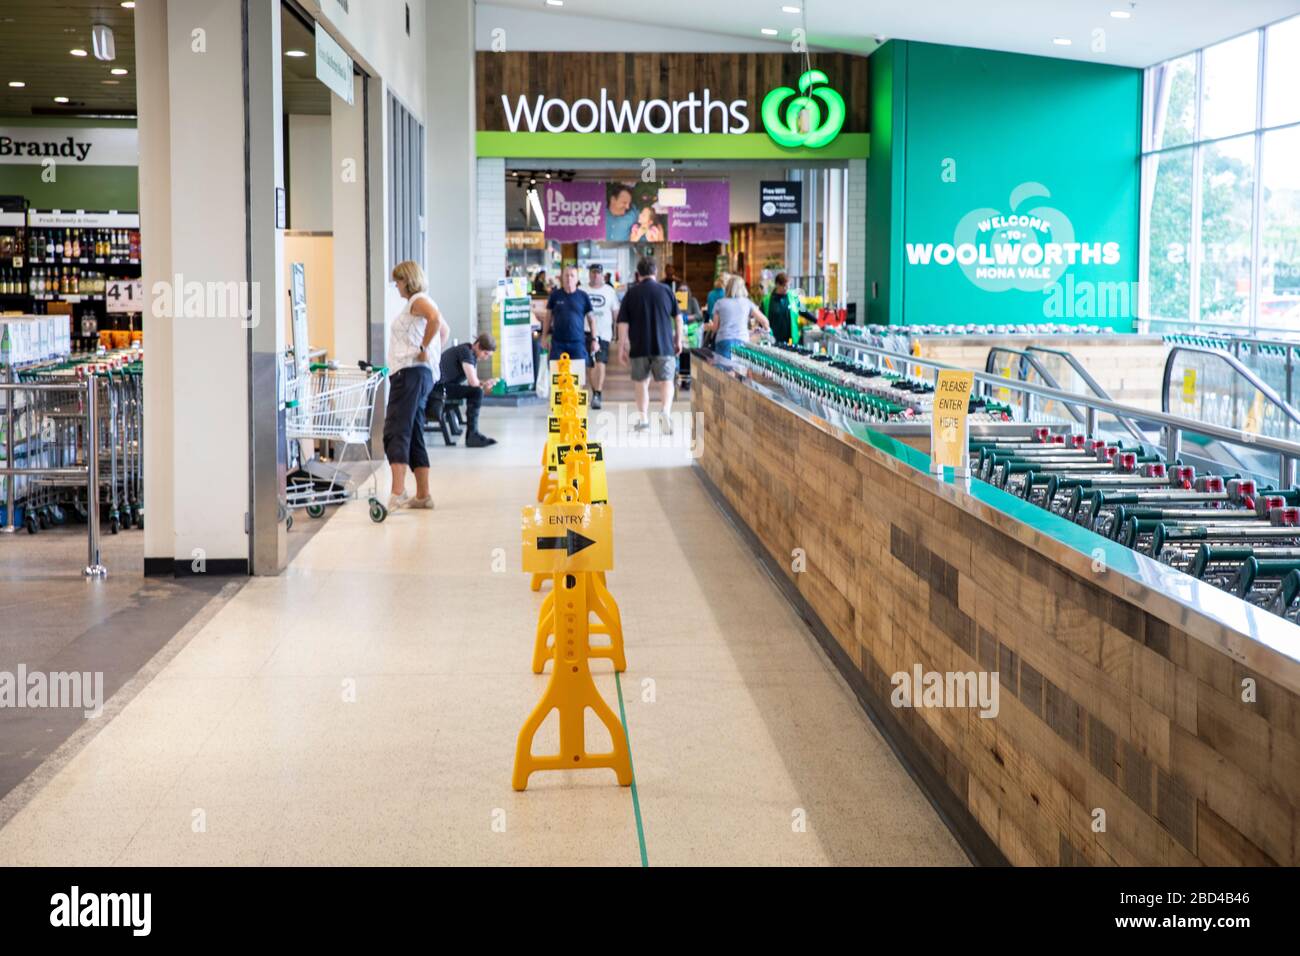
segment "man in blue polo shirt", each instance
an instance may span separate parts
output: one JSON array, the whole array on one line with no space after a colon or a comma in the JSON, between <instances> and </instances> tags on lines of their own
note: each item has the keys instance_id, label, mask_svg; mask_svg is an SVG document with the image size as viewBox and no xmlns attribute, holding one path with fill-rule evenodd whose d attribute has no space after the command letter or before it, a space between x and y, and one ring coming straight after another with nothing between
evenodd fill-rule
<instances>
[{"instance_id":1,"label":"man in blue polo shirt","mask_svg":"<svg viewBox=\"0 0 1300 956\"><path fill-rule=\"evenodd\" d=\"M592 302L585 291L578 289L577 267L567 266L563 269L560 287L551 292L543 318L542 337L544 341L549 337L548 354L551 359L556 359L566 352L572 360L585 363L588 355L588 344L594 336L594 321L592 315Z\"/></svg>"}]
</instances>

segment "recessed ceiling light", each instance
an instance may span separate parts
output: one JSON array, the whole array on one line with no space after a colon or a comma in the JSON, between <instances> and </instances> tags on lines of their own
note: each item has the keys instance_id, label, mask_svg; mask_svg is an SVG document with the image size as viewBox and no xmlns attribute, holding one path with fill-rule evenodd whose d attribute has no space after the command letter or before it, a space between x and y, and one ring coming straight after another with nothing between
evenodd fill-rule
<instances>
[{"instance_id":1,"label":"recessed ceiling light","mask_svg":"<svg viewBox=\"0 0 1300 956\"><path fill-rule=\"evenodd\" d=\"M786 5L781 8L783 13L792 14L797 14L801 12L801 8L797 6Z\"/></svg>"},{"instance_id":2,"label":"recessed ceiling light","mask_svg":"<svg viewBox=\"0 0 1300 956\"><path fill-rule=\"evenodd\" d=\"M120 85L120 80L101 80L101 85Z\"/></svg>"},{"instance_id":3,"label":"recessed ceiling light","mask_svg":"<svg viewBox=\"0 0 1300 956\"><path fill-rule=\"evenodd\" d=\"M54 96L54 102L59 103L65 104L69 102L69 98L65 96Z\"/></svg>"},{"instance_id":4,"label":"recessed ceiling light","mask_svg":"<svg viewBox=\"0 0 1300 956\"><path fill-rule=\"evenodd\" d=\"M119 76L124 76L128 74L128 70L124 68L114 68L110 71L112 75Z\"/></svg>"},{"instance_id":5,"label":"recessed ceiling light","mask_svg":"<svg viewBox=\"0 0 1300 956\"><path fill-rule=\"evenodd\" d=\"M84 57L88 55L86 50L81 48L74 48L69 51L71 55L79 57Z\"/></svg>"},{"instance_id":6,"label":"recessed ceiling light","mask_svg":"<svg viewBox=\"0 0 1300 956\"><path fill-rule=\"evenodd\" d=\"M558 7L563 6L563 0L546 0L547 5Z\"/></svg>"},{"instance_id":7,"label":"recessed ceiling light","mask_svg":"<svg viewBox=\"0 0 1300 956\"><path fill-rule=\"evenodd\" d=\"M1073 44L1071 39L1063 37L1055 37L1052 42L1056 45L1061 46L1069 46Z\"/></svg>"},{"instance_id":8,"label":"recessed ceiling light","mask_svg":"<svg viewBox=\"0 0 1300 956\"><path fill-rule=\"evenodd\" d=\"M1119 10L1114 10L1110 12L1110 17L1117 19L1130 19L1132 15L1131 11Z\"/></svg>"},{"instance_id":9,"label":"recessed ceiling light","mask_svg":"<svg viewBox=\"0 0 1300 956\"><path fill-rule=\"evenodd\" d=\"M761 28L761 34L769 36L774 36L778 35L778 30L771 28Z\"/></svg>"},{"instance_id":10,"label":"recessed ceiling light","mask_svg":"<svg viewBox=\"0 0 1300 956\"><path fill-rule=\"evenodd\" d=\"M120 4L121 7L127 9L134 9L136 5L135 0L124 0Z\"/></svg>"},{"instance_id":11,"label":"recessed ceiling light","mask_svg":"<svg viewBox=\"0 0 1300 956\"><path fill-rule=\"evenodd\" d=\"M8 84L9 87L14 88L24 88L26 84L22 81L10 81Z\"/></svg>"},{"instance_id":12,"label":"recessed ceiling light","mask_svg":"<svg viewBox=\"0 0 1300 956\"><path fill-rule=\"evenodd\" d=\"M299 58L308 56L305 51L297 49L292 49L285 51L285 55L289 57Z\"/></svg>"}]
</instances>

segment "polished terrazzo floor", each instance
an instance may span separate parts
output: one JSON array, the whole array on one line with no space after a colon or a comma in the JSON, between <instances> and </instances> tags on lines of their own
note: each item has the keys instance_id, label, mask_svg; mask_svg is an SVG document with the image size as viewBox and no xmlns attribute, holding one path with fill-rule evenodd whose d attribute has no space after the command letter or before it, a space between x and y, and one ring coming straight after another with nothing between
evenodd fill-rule
<instances>
[{"instance_id":1,"label":"polished terrazzo floor","mask_svg":"<svg viewBox=\"0 0 1300 956\"><path fill-rule=\"evenodd\" d=\"M967 860L791 608L693 475L681 416L676 434L652 447L631 447L616 398L628 395L624 381L607 390L606 454L616 531L616 566L608 582L622 609L629 668L618 684L607 661L594 662L598 687L617 712L622 697L636 775L635 797L606 771L535 774L527 792L512 792L510 778L516 733L546 684L528 667L538 603L519 567L519 509L534 496L544 412L539 408L485 410L483 427L501 443L483 450L433 444L436 511L399 512L375 526L360 503L346 506L310 539L281 577L254 579L210 608L203 624L87 744L46 771L43 787L29 801L0 813L0 864L642 864L964 864Z\"/></svg>"}]
</instances>

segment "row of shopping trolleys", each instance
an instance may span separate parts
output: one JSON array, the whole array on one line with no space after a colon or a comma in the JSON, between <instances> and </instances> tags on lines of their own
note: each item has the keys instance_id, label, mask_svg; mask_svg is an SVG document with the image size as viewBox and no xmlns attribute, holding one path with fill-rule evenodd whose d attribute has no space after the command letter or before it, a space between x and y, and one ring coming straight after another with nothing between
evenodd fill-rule
<instances>
[{"instance_id":1,"label":"row of shopping trolleys","mask_svg":"<svg viewBox=\"0 0 1300 956\"><path fill-rule=\"evenodd\" d=\"M124 528L143 528L143 350L130 348L77 355L62 360L31 363L15 370L18 383L79 385L94 380L97 393L99 493L107 526L114 535ZM19 392L15 401L13 446L15 460L27 468L62 469L84 466L89 454L84 391ZM47 528L86 520L88 512L85 479L40 476L15 479L13 527L22 526L32 535ZM8 493L0 495L1 522L9 523ZM0 449L0 460L11 443L5 441Z\"/></svg>"},{"instance_id":2,"label":"row of shopping trolleys","mask_svg":"<svg viewBox=\"0 0 1300 956\"><path fill-rule=\"evenodd\" d=\"M892 371L856 364L792 345L772 344L745 344L734 347L732 359L766 376L779 380L787 388L836 410L846 418L866 423L927 423L931 421L934 393L934 384ZM1013 416L1010 406L979 396L973 396L970 405L971 422L979 424L1010 421Z\"/></svg>"},{"instance_id":3,"label":"row of shopping trolleys","mask_svg":"<svg viewBox=\"0 0 1300 956\"><path fill-rule=\"evenodd\" d=\"M1194 467L1180 463L1171 464L1149 449L1075 434L1062 434L1040 427L1029 437L970 440L972 468L979 478L1132 549L1296 622L1300 612L1300 489L1263 488L1251 477L1198 473Z\"/></svg>"}]
</instances>

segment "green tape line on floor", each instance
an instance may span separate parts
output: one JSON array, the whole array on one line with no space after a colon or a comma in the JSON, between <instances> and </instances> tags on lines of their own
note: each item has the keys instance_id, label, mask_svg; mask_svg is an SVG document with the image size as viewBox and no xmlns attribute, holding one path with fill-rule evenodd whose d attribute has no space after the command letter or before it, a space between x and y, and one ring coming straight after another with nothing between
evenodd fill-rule
<instances>
[{"instance_id":1,"label":"green tape line on floor","mask_svg":"<svg viewBox=\"0 0 1300 956\"><path fill-rule=\"evenodd\" d=\"M629 764L633 771L631 788L642 867L648 867L648 858L643 824L639 801L639 797L635 775L634 764L632 760L630 738L624 705L620 675L616 670L615 675L618 694L620 718L624 730L629 756Z\"/></svg>"}]
</instances>

